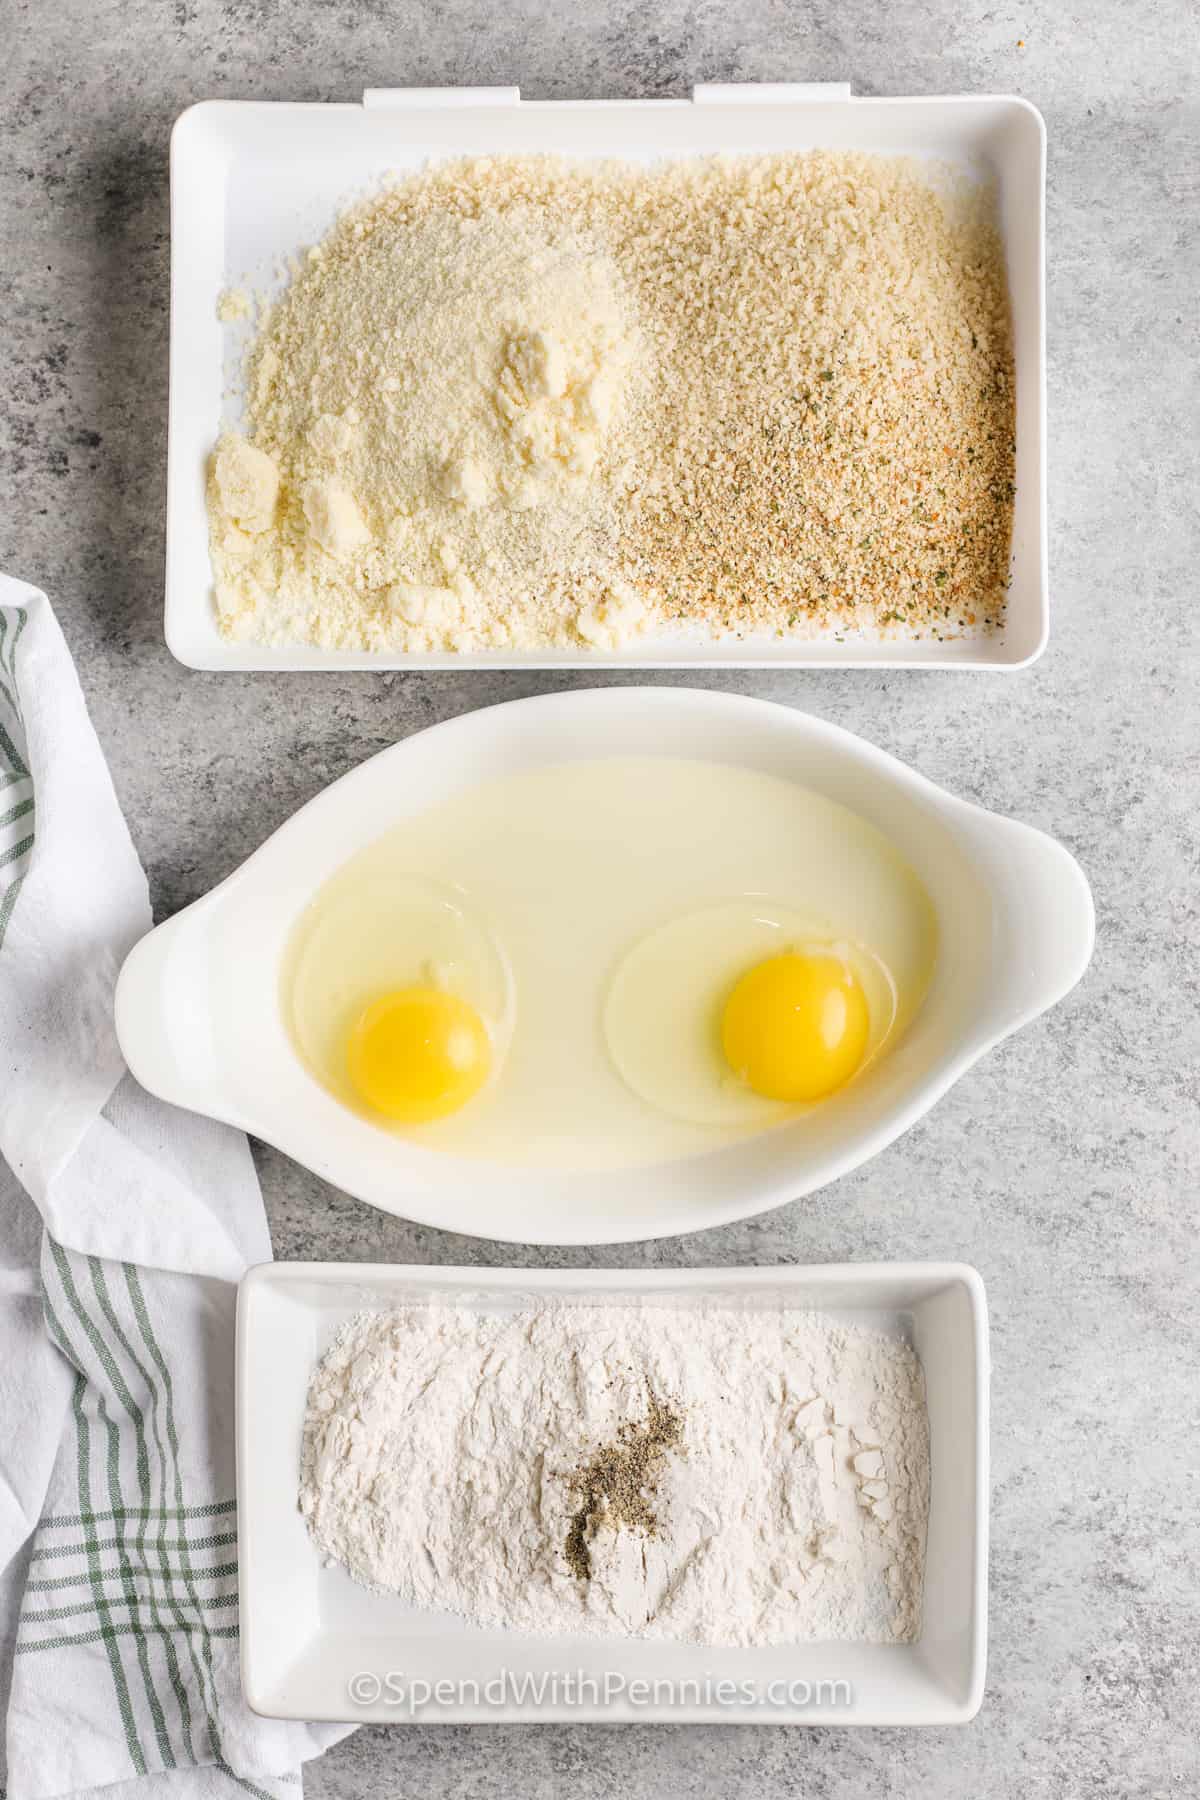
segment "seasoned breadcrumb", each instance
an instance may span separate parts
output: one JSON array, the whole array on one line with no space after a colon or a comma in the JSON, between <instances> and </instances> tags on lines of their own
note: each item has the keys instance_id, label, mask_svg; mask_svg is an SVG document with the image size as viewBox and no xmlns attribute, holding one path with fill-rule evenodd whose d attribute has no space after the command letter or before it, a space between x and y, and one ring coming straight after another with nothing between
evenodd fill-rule
<instances>
[{"instance_id":1,"label":"seasoned breadcrumb","mask_svg":"<svg viewBox=\"0 0 1200 1800\"><path fill-rule=\"evenodd\" d=\"M307 259L266 322L251 359L246 441L228 435L214 459L209 492L219 615L225 632L253 639L396 651L619 644L644 631L801 637L839 633L951 636L993 629L1003 621L1014 494L1013 362L1004 262L991 192L938 165L858 154L822 153L675 160L648 168L543 157L466 159L403 178L346 214Z\"/></svg>"}]
</instances>

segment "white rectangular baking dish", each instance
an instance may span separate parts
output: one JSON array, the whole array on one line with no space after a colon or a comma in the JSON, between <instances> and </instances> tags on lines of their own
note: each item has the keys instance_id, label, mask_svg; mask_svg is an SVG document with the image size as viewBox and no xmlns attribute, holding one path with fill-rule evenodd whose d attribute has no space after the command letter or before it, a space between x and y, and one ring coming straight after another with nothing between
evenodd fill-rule
<instances>
[{"instance_id":1,"label":"white rectangular baking dish","mask_svg":"<svg viewBox=\"0 0 1200 1800\"><path fill-rule=\"evenodd\" d=\"M1016 97L852 98L847 84L697 87L691 100L522 102L517 89L368 90L361 105L203 102L181 115L171 145L172 246L170 391L165 626L168 645L182 663L200 669L490 668L911 667L1018 669L1039 656L1048 633L1045 495L1044 233L1045 131L1032 105ZM233 644L220 637L213 612L204 495L206 462L224 415L223 394L236 381L241 344L217 319L218 296L230 285L270 286L271 272L327 231L342 205L373 188L388 172L456 154L548 151L581 156L620 155L634 159L813 148L847 149L938 157L997 180L1013 308L1017 394L1017 489L1008 618L1002 633L953 641L716 639L696 633L640 640L626 650L450 653L403 656Z\"/></svg>"},{"instance_id":2,"label":"white rectangular baking dish","mask_svg":"<svg viewBox=\"0 0 1200 1800\"><path fill-rule=\"evenodd\" d=\"M881 1725L945 1724L969 1720L981 1704L986 1662L989 1359L985 1294L979 1274L965 1265L931 1263L677 1270L538 1270L319 1264L266 1264L249 1271L240 1288L237 1333L237 1469L242 1679L249 1706L268 1716L386 1722L673 1721ZM930 1425L932 1475L922 1640L912 1646L822 1644L740 1649L590 1637L535 1638L481 1630L450 1616L419 1612L354 1584L343 1570L322 1568L296 1504L300 1440L309 1372L342 1323L356 1311L435 1296L498 1309L540 1299L698 1307L708 1300L727 1306L816 1310L909 1335L924 1364ZM515 1683L546 1678L541 1697L517 1701ZM414 1683L451 1685L414 1706ZM659 1682L658 1698L638 1699L638 1681ZM599 1696L566 1681L582 1674L597 1684ZM730 1701L720 1683L748 1684Z\"/></svg>"}]
</instances>

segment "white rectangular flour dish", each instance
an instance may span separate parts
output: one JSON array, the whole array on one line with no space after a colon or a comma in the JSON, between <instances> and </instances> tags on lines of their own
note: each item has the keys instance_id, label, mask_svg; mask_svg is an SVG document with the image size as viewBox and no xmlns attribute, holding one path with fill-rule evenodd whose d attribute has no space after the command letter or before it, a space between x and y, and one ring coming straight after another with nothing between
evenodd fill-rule
<instances>
[{"instance_id":1,"label":"white rectangular flour dish","mask_svg":"<svg viewBox=\"0 0 1200 1800\"><path fill-rule=\"evenodd\" d=\"M361 105L204 102L185 112L176 124L171 147L172 244L170 393L165 627L168 645L182 663L199 669L867 667L1020 669L1042 652L1048 632L1045 493L1044 241L1045 131L1032 105L1016 97L853 98L847 85L699 86L690 100L527 102L514 89L368 90ZM815 148L935 157L997 184L1012 304L1016 374L1016 485L1012 572L1006 625L1001 632L954 640L717 638L699 631L642 640L624 650L445 652L406 656L230 643L217 630L208 549L204 474L247 340L217 321L218 298L231 285L280 290L280 265L323 236L346 204L374 190L387 175L458 155L544 152L648 161L716 153L801 151Z\"/></svg>"},{"instance_id":2,"label":"white rectangular flour dish","mask_svg":"<svg viewBox=\"0 0 1200 1800\"><path fill-rule=\"evenodd\" d=\"M237 1344L237 1461L242 1675L249 1706L268 1716L382 1722L690 1721L864 1725L942 1725L971 1719L981 1702L986 1662L989 1365L985 1295L978 1273L964 1265L920 1263L672 1270L541 1270L315 1264L263 1264L244 1277L239 1298ZM323 1568L297 1506L301 1437L309 1375L343 1323L355 1313L436 1298L495 1311L541 1302L813 1311L905 1336L924 1364L930 1434L931 1481L922 1635L914 1644L812 1643L746 1649L588 1635L541 1638L478 1628L448 1614L417 1610L355 1584L342 1568Z\"/></svg>"}]
</instances>

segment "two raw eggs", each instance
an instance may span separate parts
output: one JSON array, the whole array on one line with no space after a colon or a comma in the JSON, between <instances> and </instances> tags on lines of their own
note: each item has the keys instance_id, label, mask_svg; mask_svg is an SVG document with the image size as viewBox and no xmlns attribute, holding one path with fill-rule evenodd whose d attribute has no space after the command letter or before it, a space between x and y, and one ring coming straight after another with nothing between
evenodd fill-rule
<instances>
[{"instance_id":1,"label":"two raw eggs","mask_svg":"<svg viewBox=\"0 0 1200 1800\"><path fill-rule=\"evenodd\" d=\"M776 1125L832 1098L899 1039L923 1001L937 956L934 912L921 884L884 835L851 811L794 783L734 765L641 756L569 763L482 782L407 820L346 863L319 891L294 930L284 970L283 1007L295 1044L311 1072L340 1101L381 1127L456 1154L545 1165L611 1168L692 1154Z\"/></svg>"}]
</instances>

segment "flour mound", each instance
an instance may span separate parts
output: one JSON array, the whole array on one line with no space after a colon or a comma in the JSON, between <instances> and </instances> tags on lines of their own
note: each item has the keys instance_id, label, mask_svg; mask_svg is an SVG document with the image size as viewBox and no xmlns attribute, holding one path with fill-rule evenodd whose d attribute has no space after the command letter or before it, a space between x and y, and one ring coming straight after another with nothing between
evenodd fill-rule
<instances>
[{"instance_id":1,"label":"flour mound","mask_svg":"<svg viewBox=\"0 0 1200 1800\"><path fill-rule=\"evenodd\" d=\"M360 1581L417 1607L455 1613L481 1625L534 1633L587 1632L730 1645L842 1640L894 1643L919 1637L929 1484L928 1428L921 1367L913 1350L896 1338L798 1313L604 1305L537 1307L506 1315L438 1305L359 1315L348 1323L312 1375L304 1433L299 1503L318 1551ZM624 1493L630 1466L645 1470L645 1485ZM613 1493L602 1492L604 1468L613 1469Z\"/></svg>"}]
</instances>

